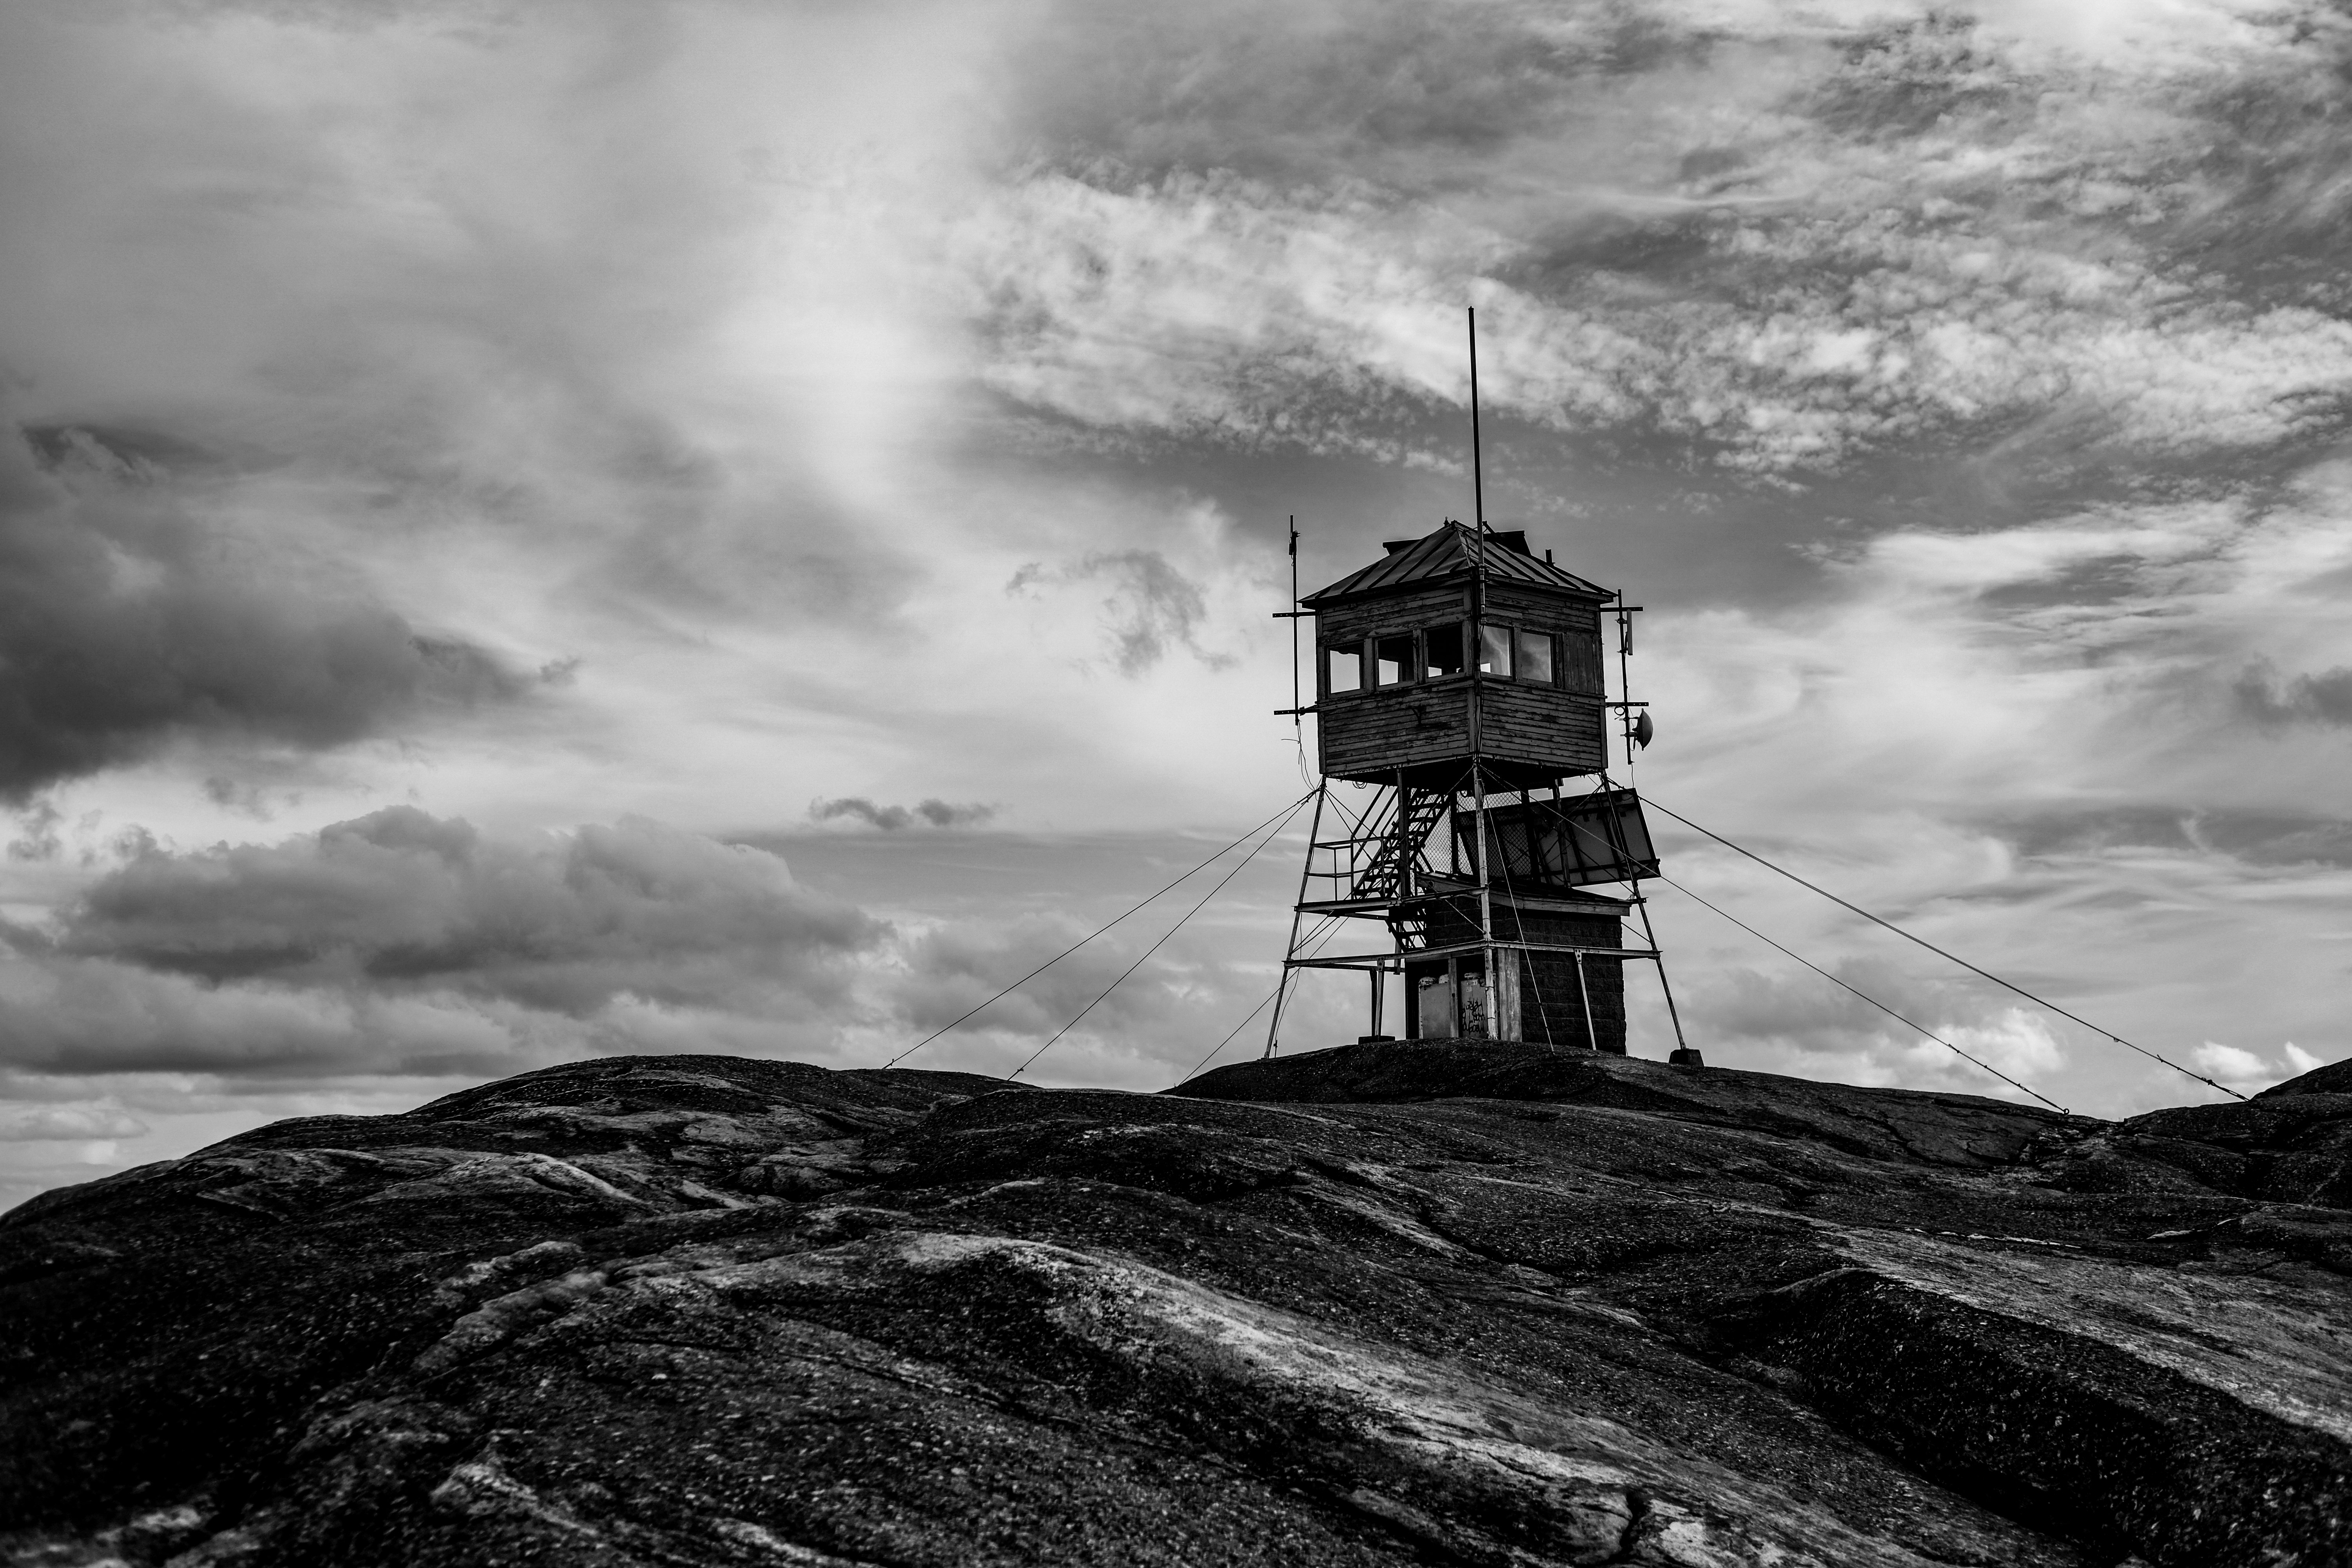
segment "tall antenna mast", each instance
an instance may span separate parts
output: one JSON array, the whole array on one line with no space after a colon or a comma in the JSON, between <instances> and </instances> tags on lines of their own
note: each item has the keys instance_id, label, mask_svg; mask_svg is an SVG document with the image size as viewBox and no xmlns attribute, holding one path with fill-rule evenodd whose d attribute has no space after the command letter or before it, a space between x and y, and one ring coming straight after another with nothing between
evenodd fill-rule
<instances>
[{"instance_id":1,"label":"tall antenna mast","mask_svg":"<svg viewBox=\"0 0 2352 1568\"><path fill-rule=\"evenodd\" d=\"M1466 307L1474 479L1474 573L1473 623L1483 619L1484 605L1486 525L1483 510L1483 468L1476 352L1475 310ZM1474 687L1475 683L1477 648L1467 649ZM1477 730L1474 715L1472 732L1475 749ZM1475 623L1471 636L1480 635Z\"/></svg>"},{"instance_id":2,"label":"tall antenna mast","mask_svg":"<svg viewBox=\"0 0 2352 1568\"><path fill-rule=\"evenodd\" d=\"M1474 525L1482 541L1485 530L1483 509L1483 475L1479 423L1479 407L1475 308L1467 308L1470 391L1470 406L1473 439L1474 479ZM1479 552L1483 559L1483 542Z\"/></svg>"},{"instance_id":3,"label":"tall antenna mast","mask_svg":"<svg viewBox=\"0 0 2352 1568\"><path fill-rule=\"evenodd\" d=\"M1495 1037L1502 991L1492 900L1490 837L1486 806L1487 781L1482 766L1483 696L1480 664L1486 638L1486 525L1483 509L1483 467L1480 439L1475 307L1466 307L1474 479L1474 564L1471 615L1465 651L1469 685L1470 780L1473 796L1481 973L1484 994L1484 1026L1489 1038Z\"/></svg>"}]
</instances>

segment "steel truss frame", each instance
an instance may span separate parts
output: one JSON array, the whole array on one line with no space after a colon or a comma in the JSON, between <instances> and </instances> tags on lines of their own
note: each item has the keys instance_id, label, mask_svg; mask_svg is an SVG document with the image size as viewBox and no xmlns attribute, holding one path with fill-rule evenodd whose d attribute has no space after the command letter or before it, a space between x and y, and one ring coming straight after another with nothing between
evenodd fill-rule
<instances>
[{"instance_id":1,"label":"steel truss frame","mask_svg":"<svg viewBox=\"0 0 2352 1568\"><path fill-rule=\"evenodd\" d=\"M1381 1037L1384 974L1402 972L1408 963L1476 956L1491 996L1504 955L1558 953L1575 958L1588 1039L1594 1039L1590 995L1580 980L1587 958L1657 963L1664 980L1663 956L1654 940L1645 947L1599 947L1528 941L1517 917L1507 936L1496 926L1496 905L1512 913L1564 908L1559 899L1496 883L1486 813L1507 798L1524 803L1533 796L1530 789L1496 790L1480 758L1472 757L1454 779L1441 785L1412 784L1402 772L1389 781L1364 784L1374 793L1351 813L1326 778L1318 793L1290 934L1263 1055L1277 1054L1281 1024L1297 971L1361 969L1370 977L1370 1037ZM1390 952L1328 954L1301 951L1309 917L1380 920L1395 943ZM1434 902L1475 903L1475 940L1432 946L1424 910ZM1476 844L1468 870L1458 863L1452 819L1465 808L1476 815ZM1446 827L1442 866L1431 851L1440 826ZM1629 913L1640 908L1647 935L1645 900L1637 895L1624 901Z\"/></svg>"}]
</instances>

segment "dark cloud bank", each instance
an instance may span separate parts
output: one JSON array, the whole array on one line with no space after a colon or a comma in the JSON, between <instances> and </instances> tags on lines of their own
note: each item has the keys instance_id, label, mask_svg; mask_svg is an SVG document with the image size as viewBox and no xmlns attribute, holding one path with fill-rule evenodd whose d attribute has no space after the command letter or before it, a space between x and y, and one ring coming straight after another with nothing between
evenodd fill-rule
<instances>
[{"instance_id":1,"label":"dark cloud bank","mask_svg":"<svg viewBox=\"0 0 2352 1568\"><path fill-rule=\"evenodd\" d=\"M848 980L841 962L881 940L888 928L853 907L801 888L780 858L634 818L563 834L488 837L467 823L399 805L272 845L222 845L192 853L148 852L94 883L52 932L8 931L20 961L47 975L51 994L37 1006L0 1005L5 1063L42 1073L173 1069L275 1073L300 1068L380 1071L511 1070L534 1050L596 1046L615 1002L735 1015L820 1014L839 1002Z\"/></svg>"},{"instance_id":2,"label":"dark cloud bank","mask_svg":"<svg viewBox=\"0 0 2352 1568\"><path fill-rule=\"evenodd\" d=\"M360 595L326 594L210 532L132 444L70 427L0 436L0 801L22 804L45 786L148 757L178 740L201 736L327 749L380 732L428 709L516 700L531 682L464 640L425 635L388 608Z\"/></svg>"}]
</instances>

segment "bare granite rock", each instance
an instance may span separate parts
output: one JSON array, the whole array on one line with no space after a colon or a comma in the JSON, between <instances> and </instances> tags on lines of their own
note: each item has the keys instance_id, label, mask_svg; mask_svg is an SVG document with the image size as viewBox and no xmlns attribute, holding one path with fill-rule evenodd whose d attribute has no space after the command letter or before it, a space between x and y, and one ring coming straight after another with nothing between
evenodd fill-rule
<instances>
[{"instance_id":1,"label":"bare granite rock","mask_svg":"<svg viewBox=\"0 0 2352 1568\"><path fill-rule=\"evenodd\" d=\"M1218 1070L1164 1096L1013 1089L988 1078L697 1057L608 1058L523 1075L393 1117L304 1119L31 1202L0 1219L0 1558L40 1565L1210 1563L2274 1565L2352 1563L2352 1221L2345 1174L2352 1099L2332 1067L2242 1106L2182 1109L2110 1125L1996 1102L1523 1049L1375 1044Z\"/></svg>"}]
</instances>

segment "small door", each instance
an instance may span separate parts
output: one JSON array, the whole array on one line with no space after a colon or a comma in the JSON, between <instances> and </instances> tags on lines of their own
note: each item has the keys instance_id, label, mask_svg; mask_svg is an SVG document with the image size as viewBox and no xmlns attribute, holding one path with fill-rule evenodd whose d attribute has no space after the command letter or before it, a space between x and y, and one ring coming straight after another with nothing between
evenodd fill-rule
<instances>
[{"instance_id":1,"label":"small door","mask_svg":"<svg viewBox=\"0 0 2352 1568\"><path fill-rule=\"evenodd\" d=\"M1411 977L1413 1015L1410 1022L1412 1037L1418 1039L1444 1039L1454 1037L1454 987L1448 967L1434 965L1413 973Z\"/></svg>"},{"instance_id":2,"label":"small door","mask_svg":"<svg viewBox=\"0 0 2352 1568\"><path fill-rule=\"evenodd\" d=\"M1406 971L1408 1016L1405 1025L1409 1038L1432 1040L1491 1037L1491 1004L1480 958L1473 956L1409 964Z\"/></svg>"},{"instance_id":3,"label":"small door","mask_svg":"<svg viewBox=\"0 0 2352 1568\"><path fill-rule=\"evenodd\" d=\"M1488 994L1479 962L1474 959L1457 961L1456 999L1457 1014L1457 1037L1464 1038L1491 1038Z\"/></svg>"}]
</instances>

